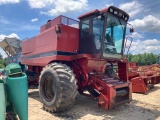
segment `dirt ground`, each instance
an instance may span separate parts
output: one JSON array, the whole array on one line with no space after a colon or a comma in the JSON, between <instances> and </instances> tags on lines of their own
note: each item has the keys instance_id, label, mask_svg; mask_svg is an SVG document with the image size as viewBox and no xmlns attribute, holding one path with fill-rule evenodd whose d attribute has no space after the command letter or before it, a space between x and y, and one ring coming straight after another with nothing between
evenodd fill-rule
<instances>
[{"instance_id":1,"label":"dirt ground","mask_svg":"<svg viewBox=\"0 0 160 120\"><path fill-rule=\"evenodd\" d=\"M116 108L108 110L107 111L101 108L99 108L95 100L84 96L79 95L74 105L68 110L66 112L53 114L47 112L42 109L42 105L40 101L39 96L38 89L36 88L31 88L29 91L29 120L160 120L160 84L158 85L157 85L152 89L150 91L147 95L139 94L133 94L133 101L129 104L118 106Z\"/></svg>"}]
</instances>

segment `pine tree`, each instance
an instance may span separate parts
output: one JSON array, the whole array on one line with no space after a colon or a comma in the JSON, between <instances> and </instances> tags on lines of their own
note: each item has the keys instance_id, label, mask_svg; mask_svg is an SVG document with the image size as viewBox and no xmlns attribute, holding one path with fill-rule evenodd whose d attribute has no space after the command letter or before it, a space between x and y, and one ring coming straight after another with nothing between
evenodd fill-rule
<instances>
[{"instance_id":1,"label":"pine tree","mask_svg":"<svg viewBox=\"0 0 160 120\"><path fill-rule=\"evenodd\" d=\"M135 62L139 65L149 65L158 63L158 55L156 55L152 53L142 53L144 54L139 54L135 55L129 54L128 57L128 61L131 62Z\"/></svg>"},{"instance_id":2,"label":"pine tree","mask_svg":"<svg viewBox=\"0 0 160 120\"><path fill-rule=\"evenodd\" d=\"M3 57L0 52L0 59L4 58Z\"/></svg>"}]
</instances>

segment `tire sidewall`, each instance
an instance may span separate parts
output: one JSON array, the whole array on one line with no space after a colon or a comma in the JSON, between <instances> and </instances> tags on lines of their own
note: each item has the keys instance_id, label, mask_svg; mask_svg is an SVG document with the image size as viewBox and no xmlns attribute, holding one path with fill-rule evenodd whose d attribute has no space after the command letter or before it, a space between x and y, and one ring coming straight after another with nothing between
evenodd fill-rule
<instances>
[{"instance_id":1,"label":"tire sidewall","mask_svg":"<svg viewBox=\"0 0 160 120\"><path fill-rule=\"evenodd\" d=\"M44 70L41 75L40 80L39 91L40 97L42 101L45 105L47 107L51 109L53 109L49 107L53 106L56 106L56 104L58 100L60 93L60 89L59 91L60 87L59 82L59 77L58 79L56 71L51 68ZM45 79L48 74L51 78L52 76L52 79L51 79L53 83L54 88L53 86L52 89L54 91L54 95L55 94L53 99L51 100L53 101L48 101L44 98L46 98L45 95L43 88L43 87L45 80Z\"/></svg>"}]
</instances>

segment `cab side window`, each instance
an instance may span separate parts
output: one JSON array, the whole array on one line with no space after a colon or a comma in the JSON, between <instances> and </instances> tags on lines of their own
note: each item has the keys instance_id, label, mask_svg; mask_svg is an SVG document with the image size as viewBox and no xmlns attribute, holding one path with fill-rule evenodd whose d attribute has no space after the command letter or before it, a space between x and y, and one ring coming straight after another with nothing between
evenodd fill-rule
<instances>
[{"instance_id":1,"label":"cab side window","mask_svg":"<svg viewBox=\"0 0 160 120\"><path fill-rule=\"evenodd\" d=\"M81 34L83 37L91 35L90 34L90 33L89 29L90 31L89 20L84 20L83 22L82 20L82 25Z\"/></svg>"},{"instance_id":2,"label":"cab side window","mask_svg":"<svg viewBox=\"0 0 160 120\"><path fill-rule=\"evenodd\" d=\"M101 50L102 45L102 41L103 27L102 27L104 23L104 20L99 19L98 17L94 17L93 20L93 37L96 49L97 50Z\"/></svg>"}]
</instances>

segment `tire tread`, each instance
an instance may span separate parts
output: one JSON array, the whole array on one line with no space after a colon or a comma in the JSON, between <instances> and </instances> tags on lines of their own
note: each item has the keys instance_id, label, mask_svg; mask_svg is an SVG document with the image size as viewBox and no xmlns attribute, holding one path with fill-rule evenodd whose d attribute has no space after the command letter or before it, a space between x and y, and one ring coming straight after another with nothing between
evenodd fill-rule
<instances>
[{"instance_id":1,"label":"tire tread","mask_svg":"<svg viewBox=\"0 0 160 120\"><path fill-rule=\"evenodd\" d=\"M49 64L45 67L43 69L40 76L40 81L42 76L48 69L50 69L55 72L56 72L58 79L59 77L59 79L58 83L59 81L60 88L58 88L60 92L59 92L60 94L58 100L59 101L57 101L55 106L52 106L49 108L44 105L44 104L43 102L43 106L46 111L53 112L60 112L65 110L72 106L75 100L77 93L77 80L75 78L75 74L73 72L67 65L59 63L52 63L50 64ZM43 97L41 93L40 94L40 98L42 98Z\"/></svg>"}]
</instances>

